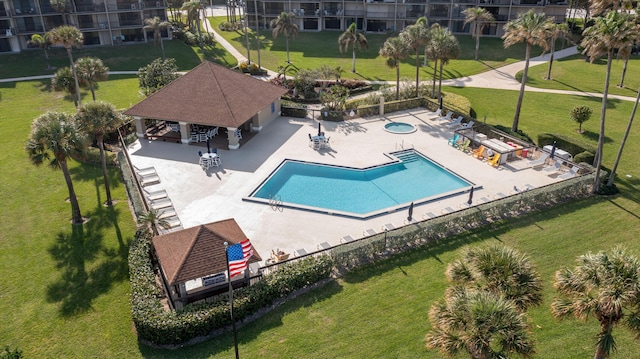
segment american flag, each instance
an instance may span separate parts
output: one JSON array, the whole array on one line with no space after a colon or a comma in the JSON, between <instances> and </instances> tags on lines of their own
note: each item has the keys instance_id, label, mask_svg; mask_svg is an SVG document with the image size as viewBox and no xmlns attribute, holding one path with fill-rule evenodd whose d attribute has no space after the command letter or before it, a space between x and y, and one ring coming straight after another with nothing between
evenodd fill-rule
<instances>
[{"instance_id":1,"label":"american flag","mask_svg":"<svg viewBox=\"0 0 640 359\"><path fill-rule=\"evenodd\" d=\"M253 254L253 248L248 238L240 243L232 245L227 248L227 256L229 264L229 278L243 273L246 269L248 265L248 260Z\"/></svg>"}]
</instances>

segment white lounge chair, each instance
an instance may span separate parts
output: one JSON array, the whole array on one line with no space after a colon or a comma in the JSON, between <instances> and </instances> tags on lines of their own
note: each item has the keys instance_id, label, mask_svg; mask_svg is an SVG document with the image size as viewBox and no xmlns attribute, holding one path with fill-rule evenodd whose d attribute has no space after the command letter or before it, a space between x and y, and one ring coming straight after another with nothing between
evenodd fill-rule
<instances>
[{"instance_id":1,"label":"white lounge chair","mask_svg":"<svg viewBox=\"0 0 640 359\"><path fill-rule=\"evenodd\" d=\"M444 120L451 121L452 117L454 113L451 111L449 111L446 116L440 117L439 116L438 120Z\"/></svg>"},{"instance_id":2,"label":"white lounge chair","mask_svg":"<svg viewBox=\"0 0 640 359\"><path fill-rule=\"evenodd\" d=\"M384 231L388 231L393 230L396 228L392 223L387 223L382 226L382 230Z\"/></svg>"},{"instance_id":3,"label":"white lounge chair","mask_svg":"<svg viewBox=\"0 0 640 359\"><path fill-rule=\"evenodd\" d=\"M137 174L141 176L149 175L151 174L155 175L156 173L155 167L152 166L143 168L139 168L135 166L133 166L136 173Z\"/></svg>"},{"instance_id":4,"label":"white lounge chair","mask_svg":"<svg viewBox=\"0 0 640 359\"><path fill-rule=\"evenodd\" d=\"M341 243L347 243L351 242L355 240L351 235L347 235L343 237L340 240Z\"/></svg>"},{"instance_id":5,"label":"white lounge chair","mask_svg":"<svg viewBox=\"0 0 640 359\"><path fill-rule=\"evenodd\" d=\"M561 170L562 162L563 161L557 160L553 163L553 164L544 168L543 167L543 171L548 172L557 172Z\"/></svg>"},{"instance_id":6,"label":"white lounge chair","mask_svg":"<svg viewBox=\"0 0 640 359\"><path fill-rule=\"evenodd\" d=\"M319 249L317 250L327 250L331 248L332 247L330 243L328 242L323 242L319 244L318 244L317 248Z\"/></svg>"},{"instance_id":7,"label":"white lounge chair","mask_svg":"<svg viewBox=\"0 0 640 359\"><path fill-rule=\"evenodd\" d=\"M439 108L435 111L435 118L437 119L441 117L442 117L442 110L443 109Z\"/></svg>"},{"instance_id":8,"label":"white lounge chair","mask_svg":"<svg viewBox=\"0 0 640 359\"><path fill-rule=\"evenodd\" d=\"M363 236L372 236L377 234L377 233L374 229L368 228L370 229L365 229L363 232Z\"/></svg>"},{"instance_id":9,"label":"white lounge chair","mask_svg":"<svg viewBox=\"0 0 640 359\"><path fill-rule=\"evenodd\" d=\"M567 179L575 177L580 168L579 167L574 165L569 171L562 174L558 176L558 178L563 179Z\"/></svg>"},{"instance_id":10,"label":"white lounge chair","mask_svg":"<svg viewBox=\"0 0 640 359\"><path fill-rule=\"evenodd\" d=\"M540 166L545 164L547 160L549 155L547 153L543 152L542 152L540 156L537 159L529 161L528 164L529 166L534 167Z\"/></svg>"},{"instance_id":11,"label":"white lounge chair","mask_svg":"<svg viewBox=\"0 0 640 359\"><path fill-rule=\"evenodd\" d=\"M298 256L297 257L305 255L309 253L303 248L295 250L294 251L294 256Z\"/></svg>"},{"instance_id":12,"label":"white lounge chair","mask_svg":"<svg viewBox=\"0 0 640 359\"><path fill-rule=\"evenodd\" d=\"M442 211L443 214L447 214L455 212L455 211L456 210L451 207L445 207Z\"/></svg>"},{"instance_id":13,"label":"white lounge chair","mask_svg":"<svg viewBox=\"0 0 640 359\"><path fill-rule=\"evenodd\" d=\"M444 125L449 128L453 127L457 127L457 126L461 125L462 117L463 116L460 116L451 122Z\"/></svg>"},{"instance_id":14,"label":"white lounge chair","mask_svg":"<svg viewBox=\"0 0 640 359\"><path fill-rule=\"evenodd\" d=\"M432 212L427 212L424 216L423 214L423 219L428 219L435 218L436 216L436 214Z\"/></svg>"},{"instance_id":15,"label":"white lounge chair","mask_svg":"<svg viewBox=\"0 0 640 359\"><path fill-rule=\"evenodd\" d=\"M166 208L171 207L172 207L172 202L171 200L167 198L168 199L163 199L155 201L151 201L150 203L150 207L153 209L157 210Z\"/></svg>"},{"instance_id":16,"label":"white lounge chair","mask_svg":"<svg viewBox=\"0 0 640 359\"><path fill-rule=\"evenodd\" d=\"M146 176L138 176L139 181L141 185L143 187L148 185L160 183L160 179L159 176L155 175L150 175Z\"/></svg>"},{"instance_id":17,"label":"white lounge chair","mask_svg":"<svg viewBox=\"0 0 640 359\"><path fill-rule=\"evenodd\" d=\"M469 122L461 124L458 130L462 129L466 129L471 128L474 124L474 120L470 120Z\"/></svg>"},{"instance_id":18,"label":"white lounge chair","mask_svg":"<svg viewBox=\"0 0 640 359\"><path fill-rule=\"evenodd\" d=\"M168 196L166 190L162 190L154 191L151 192L144 189L143 190L146 198L151 201L160 199L165 198Z\"/></svg>"}]
</instances>

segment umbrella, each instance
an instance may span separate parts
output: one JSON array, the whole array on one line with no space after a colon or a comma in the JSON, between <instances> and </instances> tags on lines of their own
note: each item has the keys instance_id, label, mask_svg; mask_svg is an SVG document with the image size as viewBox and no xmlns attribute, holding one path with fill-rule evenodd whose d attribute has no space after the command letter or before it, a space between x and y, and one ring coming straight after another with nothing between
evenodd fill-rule
<instances>
[{"instance_id":1,"label":"umbrella","mask_svg":"<svg viewBox=\"0 0 640 359\"><path fill-rule=\"evenodd\" d=\"M551 151L550 158L553 159L555 154L556 148L556 141L554 141L552 147Z\"/></svg>"},{"instance_id":2,"label":"umbrella","mask_svg":"<svg viewBox=\"0 0 640 359\"><path fill-rule=\"evenodd\" d=\"M207 153L210 153L210 142L208 137L206 141L207 149Z\"/></svg>"},{"instance_id":3,"label":"umbrella","mask_svg":"<svg viewBox=\"0 0 640 359\"><path fill-rule=\"evenodd\" d=\"M318 136L321 136L321 124L319 121L318 126Z\"/></svg>"},{"instance_id":4,"label":"umbrella","mask_svg":"<svg viewBox=\"0 0 640 359\"><path fill-rule=\"evenodd\" d=\"M470 205L472 204L473 195L474 191L474 187L471 187L469 194L469 198L467 202L469 206Z\"/></svg>"},{"instance_id":5,"label":"umbrella","mask_svg":"<svg viewBox=\"0 0 640 359\"><path fill-rule=\"evenodd\" d=\"M408 221L411 221L412 219L413 211L414 207L414 203L412 201L409 207L408 214Z\"/></svg>"}]
</instances>

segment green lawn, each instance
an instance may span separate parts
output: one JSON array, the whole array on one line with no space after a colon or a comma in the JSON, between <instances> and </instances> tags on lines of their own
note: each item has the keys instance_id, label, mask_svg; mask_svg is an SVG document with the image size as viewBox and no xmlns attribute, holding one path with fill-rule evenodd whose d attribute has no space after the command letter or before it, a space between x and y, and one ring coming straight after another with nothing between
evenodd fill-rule
<instances>
[{"instance_id":1,"label":"green lawn","mask_svg":"<svg viewBox=\"0 0 640 359\"><path fill-rule=\"evenodd\" d=\"M161 57L161 49L151 43L98 47L84 47L80 49L73 49L73 59L90 56L100 58L111 71L137 71L140 67L145 66L157 58ZM183 71L189 70L201 63L205 59L230 67L236 66L237 61L229 52L218 44L202 49L198 47L191 47L178 40L164 41L166 58L175 58L179 69ZM56 71L46 71L46 61L43 53L38 50L30 50L17 54L3 55L0 64L0 78L9 78L52 74ZM70 65L67 54L63 48L53 48L49 53L51 65L58 68Z\"/></svg>"},{"instance_id":2,"label":"green lawn","mask_svg":"<svg viewBox=\"0 0 640 359\"><path fill-rule=\"evenodd\" d=\"M606 58L597 60L592 63L585 61L585 55L575 55L553 62L551 80L546 80L548 69L548 63L531 67L527 79L527 84L534 87L553 89L599 93L603 92L606 73ZM640 57L634 54L629 61L623 88L616 86L620 83L624 62L623 60L616 60L612 61L609 94L636 97L640 83L640 79L636 75L640 70ZM523 72L519 72L516 77L521 80Z\"/></svg>"},{"instance_id":3,"label":"green lawn","mask_svg":"<svg viewBox=\"0 0 640 359\"><path fill-rule=\"evenodd\" d=\"M130 316L127 252L135 227L126 199L126 193L116 171L112 169L113 197L119 201L112 209L103 207L104 191L99 167L71 162L71 171L84 215L92 219L83 227L71 226L67 192L61 172L31 165L23 149L33 119L47 110L74 111L72 102L62 94L47 91L48 80L0 84L0 132L0 195L4 200L0 213L4 219L0 239L0 339L0 345L23 348L26 358L83 358L92 357L137 358L228 358L234 355L231 332L194 346L171 351L150 348L138 343ZM246 358L441 358L439 354L424 349L423 335L429 330L428 311L433 302L442 297L446 284L444 273L447 264L457 256L464 245L506 244L530 255L545 281L545 303L530 312L533 333L537 343L538 358L584 358L593 356L594 338L599 326L595 322L557 321L550 316L549 306L553 298L552 275L562 265L572 265L577 255L622 244L640 256L639 228L640 208L640 172L634 155L640 151L640 143L630 140L618 172L621 195L608 198L595 197L566 204L544 212L502 223L458 237L428 248L422 248L352 272L335 282L289 302L257 321L239 328L240 354ZM575 105L587 104L598 112L599 99L537 93L526 93L519 127L534 138L540 132L550 132L582 138L594 144L597 139L597 115L584 124L585 134L576 133L577 125L569 119L569 111ZM510 126L518 92L468 88L447 88L469 98L479 121ZM604 165L611 167L633 103L610 100L604 158ZM98 85L97 97L123 108L140 100L136 77L114 76ZM640 349L628 332L615 330L619 352L612 358L634 358L640 356ZM3 60L0 70L20 77L22 68L7 70ZM186 50L185 58L199 59L199 55ZM583 77L576 79L576 87L584 86Z\"/></svg>"},{"instance_id":4,"label":"green lawn","mask_svg":"<svg viewBox=\"0 0 640 359\"><path fill-rule=\"evenodd\" d=\"M324 31L322 32L300 32L296 38L289 40L290 60L298 68L314 69L326 65L334 68L340 66L345 70L344 77L375 81L380 80L396 80L395 70L385 66L385 59L377 54L388 36L384 34L366 34L369 45L367 50L357 51L356 58L356 74L351 73L352 63L352 52L339 53L337 40L341 33L336 31ZM481 38L480 55L481 61L474 61L475 40L468 36L457 36L461 46L460 56L444 67L443 78L449 79L468 76L524 59L524 46L517 45L505 50L502 40L498 38ZM278 67L284 65L286 60L285 36L278 36L274 41L270 30L260 29L261 50L260 54L261 66L276 71ZM247 53L244 33L239 31L227 32L216 30L240 52L246 57ZM402 77L415 79L415 55L402 61L400 68ZM250 30L251 61L257 63L256 34ZM421 78L429 79L433 77L432 64L428 67L421 69ZM216 29L221 22L226 21L226 17L209 17L212 26ZM423 59L423 53L419 58Z\"/></svg>"}]
</instances>

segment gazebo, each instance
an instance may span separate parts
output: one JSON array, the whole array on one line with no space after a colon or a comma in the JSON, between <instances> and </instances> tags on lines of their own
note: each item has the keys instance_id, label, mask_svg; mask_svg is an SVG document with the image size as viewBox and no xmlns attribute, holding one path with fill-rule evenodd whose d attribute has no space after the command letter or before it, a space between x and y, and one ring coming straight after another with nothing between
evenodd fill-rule
<instances>
[{"instance_id":1,"label":"gazebo","mask_svg":"<svg viewBox=\"0 0 640 359\"><path fill-rule=\"evenodd\" d=\"M172 308L180 309L185 305L227 291L229 280L227 270L225 247L225 241L230 245L239 243L247 238L234 219L227 219L157 236L152 239L154 253L159 263L161 278L169 299ZM237 288L248 284L248 268L244 274L233 277L233 286ZM254 253L249 259L249 264L256 263L262 260L254 247Z\"/></svg>"},{"instance_id":2,"label":"gazebo","mask_svg":"<svg viewBox=\"0 0 640 359\"><path fill-rule=\"evenodd\" d=\"M235 134L238 129L253 131L260 131L262 127L279 116L281 104L280 97L288 91L284 88L254 78L208 61L206 61L124 112L135 119L137 137L143 138L147 130L144 119L162 120L179 124L180 141L185 144L191 143L191 124L215 127L223 127L227 128L228 146L230 150L239 149L239 139Z\"/></svg>"}]
</instances>

